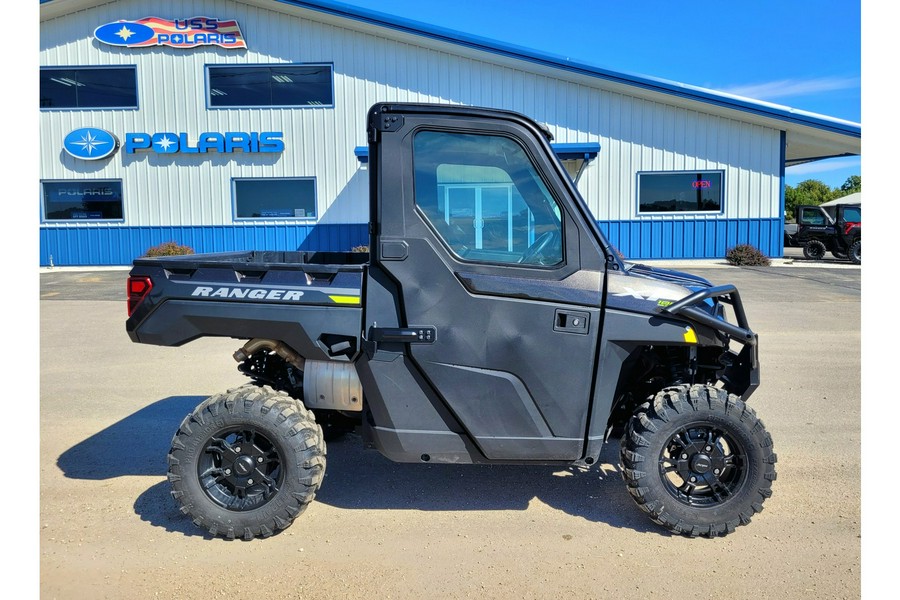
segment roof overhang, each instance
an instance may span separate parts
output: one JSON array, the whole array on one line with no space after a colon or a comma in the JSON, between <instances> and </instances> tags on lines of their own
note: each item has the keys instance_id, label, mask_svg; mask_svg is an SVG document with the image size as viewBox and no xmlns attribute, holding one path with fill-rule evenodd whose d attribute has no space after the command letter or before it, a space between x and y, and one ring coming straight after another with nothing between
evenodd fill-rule
<instances>
[{"instance_id":1,"label":"roof overhang","mask_svg":"<svg viewBox=\"0 0 900 600\"><path fill-rule=\"evenodd\" d=\"M861 124L775 104L658 78L612 71L565 58L436 26L326 0L242 0L257 5L271 5L273 1L301 11L314 11L324 19L347 26L348 21L379 28L386 35L408 42L422 43L423 38L430 41L429 45L460 54L485 59L486 52L492 61L522 68L525 62L532 71L543 72L559 78L562 70L572 80L625 94L764 126L786 132L785 163L789 165L840 156L861 154Z\"/></svg>"},{"instance_id":2,"label":"roof overhang","mask_svg":"<svg viewBox=\"0 0 900 600\"><path fill-rule=\"evenodd\" d=\"M608 90L759 125L786 132L785 165L792 165L838 156L857 155L861 154L861 124L761 101L658 78L612 71L565 58L448 29L328 0L239 0L246 4L272 9L278 4L283 12L308 17L312 11L324 22L371 32L373 26L382 35L403 41L427 45L459 54L548 74ZM40 17L42 21L108 2L110 0L41 0Z\"/></svg>"}]
</instances>

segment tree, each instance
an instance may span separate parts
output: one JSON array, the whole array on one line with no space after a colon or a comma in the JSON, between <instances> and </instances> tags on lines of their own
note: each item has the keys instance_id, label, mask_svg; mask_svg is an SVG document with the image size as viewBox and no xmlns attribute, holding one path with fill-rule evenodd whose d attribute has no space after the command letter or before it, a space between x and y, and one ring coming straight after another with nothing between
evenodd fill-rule
<instances>
[{"instance_id":1,"label":"tree","mask_svg":"<svg viewBox=\"0 0 900 600\"><path fill-rule=\"evenodd\" d=\"M800 182L795 189L787 184L785 190L785 211L787 220L793 220L795 216L795 207L802 205L818 205L831 199L834 197L834 191L821 181L811 179Z\"/></svg>"},{"instance_id":2,"label":"tree","mask_svg":"<svg viewBox=\"0 0 900 600\"><path fill-rule=\"evenodd\" d=\"M861 191L861 176L857 175L852 175L840 186L838 197L856 193Z\"/></svg>"}]
</instances>

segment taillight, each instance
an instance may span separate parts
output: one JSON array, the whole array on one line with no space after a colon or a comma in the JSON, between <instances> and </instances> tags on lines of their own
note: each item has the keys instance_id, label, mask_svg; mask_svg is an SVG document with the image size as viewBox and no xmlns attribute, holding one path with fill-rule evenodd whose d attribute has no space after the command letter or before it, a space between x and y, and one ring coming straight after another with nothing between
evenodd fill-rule
<instances>
[{"instance_id":1,"label":"taillight","mask_svg":"<svg viewBox=\"0 0 900 600\"><path fill-rule=\"evenodd\" d=\"M130 276L127 282L128 308L128 316L130 317L143 299L148 295L152 288L152 282L150 278L145 276Z\"/></svg>"}]
</instances>

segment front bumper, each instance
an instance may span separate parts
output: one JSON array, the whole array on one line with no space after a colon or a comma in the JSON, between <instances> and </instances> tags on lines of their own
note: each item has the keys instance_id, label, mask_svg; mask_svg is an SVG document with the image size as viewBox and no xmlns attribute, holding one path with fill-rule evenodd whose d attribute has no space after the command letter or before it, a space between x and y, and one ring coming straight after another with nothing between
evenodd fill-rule
<instances>
[{"instance_id":1,"label":"front bumper","mask_svg":"<svg viewBox=\"0 0 900 600\"><path fill-rule=\"evenodd\" d=\"M758 358L758 335L749 328L745 311L738 291L734 285L721 285L700 290L662 309L662 312L688 319L711 328L723 334L729 339L744 345L739 353L732 352L731 364L725 366L722 378L730 392L741 396L746 400L760 384L760 370ZM737 324L730 323L723 318L719 318L699 306L710 299L732 306Z\"/></svg>"}]
</instances>

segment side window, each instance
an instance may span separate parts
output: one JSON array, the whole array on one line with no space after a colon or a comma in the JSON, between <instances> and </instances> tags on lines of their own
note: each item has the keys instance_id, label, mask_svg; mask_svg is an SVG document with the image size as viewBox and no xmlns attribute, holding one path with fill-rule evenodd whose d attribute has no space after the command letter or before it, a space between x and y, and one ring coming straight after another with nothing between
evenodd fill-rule
<instances>
[{"instance_id":1,"label":"side window","mask_svg":"<svg viewBox=\"0 0 900 600\"><path fill-rule=\"evenodd\" d=\"M40 109L92 109L115 108L134 109L138 108L136 66L124 66L122 67L48 67L40 69Z\"/></svg>"},{"instance_id":2,"label":"side window","mask_svg":"<svg viewBox=\"0 0 900 600\"><path fill-rule=\"evenodd\" d=\"M42 181L43 209L44 221L123 221L122 180L68 180L66 181Z\"/></svg>"},{"instance_id":3,"label":"side window","mask_svg":"<svg viewBox=\"0 0 900 600\"><path fill-rule=\"evenodd\" d=\"M826 224L825 216L821 209L816 208L810 209L801 209L800 216L797 222L804 225L821 226Z\"/></svg>"},{"instance_id":4,"label":"side window","mask_svg":"<svg viewBox=\"0 0 900 600\"><path fill-rule=\"evenodd\" d=\"M413 146L415 171L415 201L420 212L451 251L463 260L488 263L552 266L563 262L561 211L560 206L552 196L522 147L512 139L501 136L422 131L415 135Z\"/></svg>"},{"instance_id":5,"label":"side window","mask_svg":"<svg viewBox=\"0 0 900 600\"><path fill-rule=\"evenodd\" d=\"M333 82L333 68L328 64L275 64L271 65L211 65L207 67L208 87L207 103L209 108L278 107L318 107L334 105Z\"/></svg>"},{"instance_id":6,"label":"side window","mask_svg":"<svg viewBox=\"0 0 900 600\"><path fill-rule=\"evenodd\" d=\"M234 215L236 219L313 219L317 217L316 204L316 178L235 178L233 182Z\"/></svg>"},{"instance_id":7,"label":"side window","mask_svg":"<svg viewBox=\"0 0 900 600\"><path fill-rule=\"evenodd\" d=\"M845 207L843 214L844 221L849 222L861 222L861 207Z\"/></svg>"},{"instance_id":8,"label":"side window","mask_svg":"<svg viewBox=\"0 0 900 600\"><path fill-rule=\"evenodd\" d=\"M716 171L692 172L658 172L638 173L638 214L682 213L695 212L721 212L723 208L723 184L724 172Z\"/></svg>"}]
</instances>

